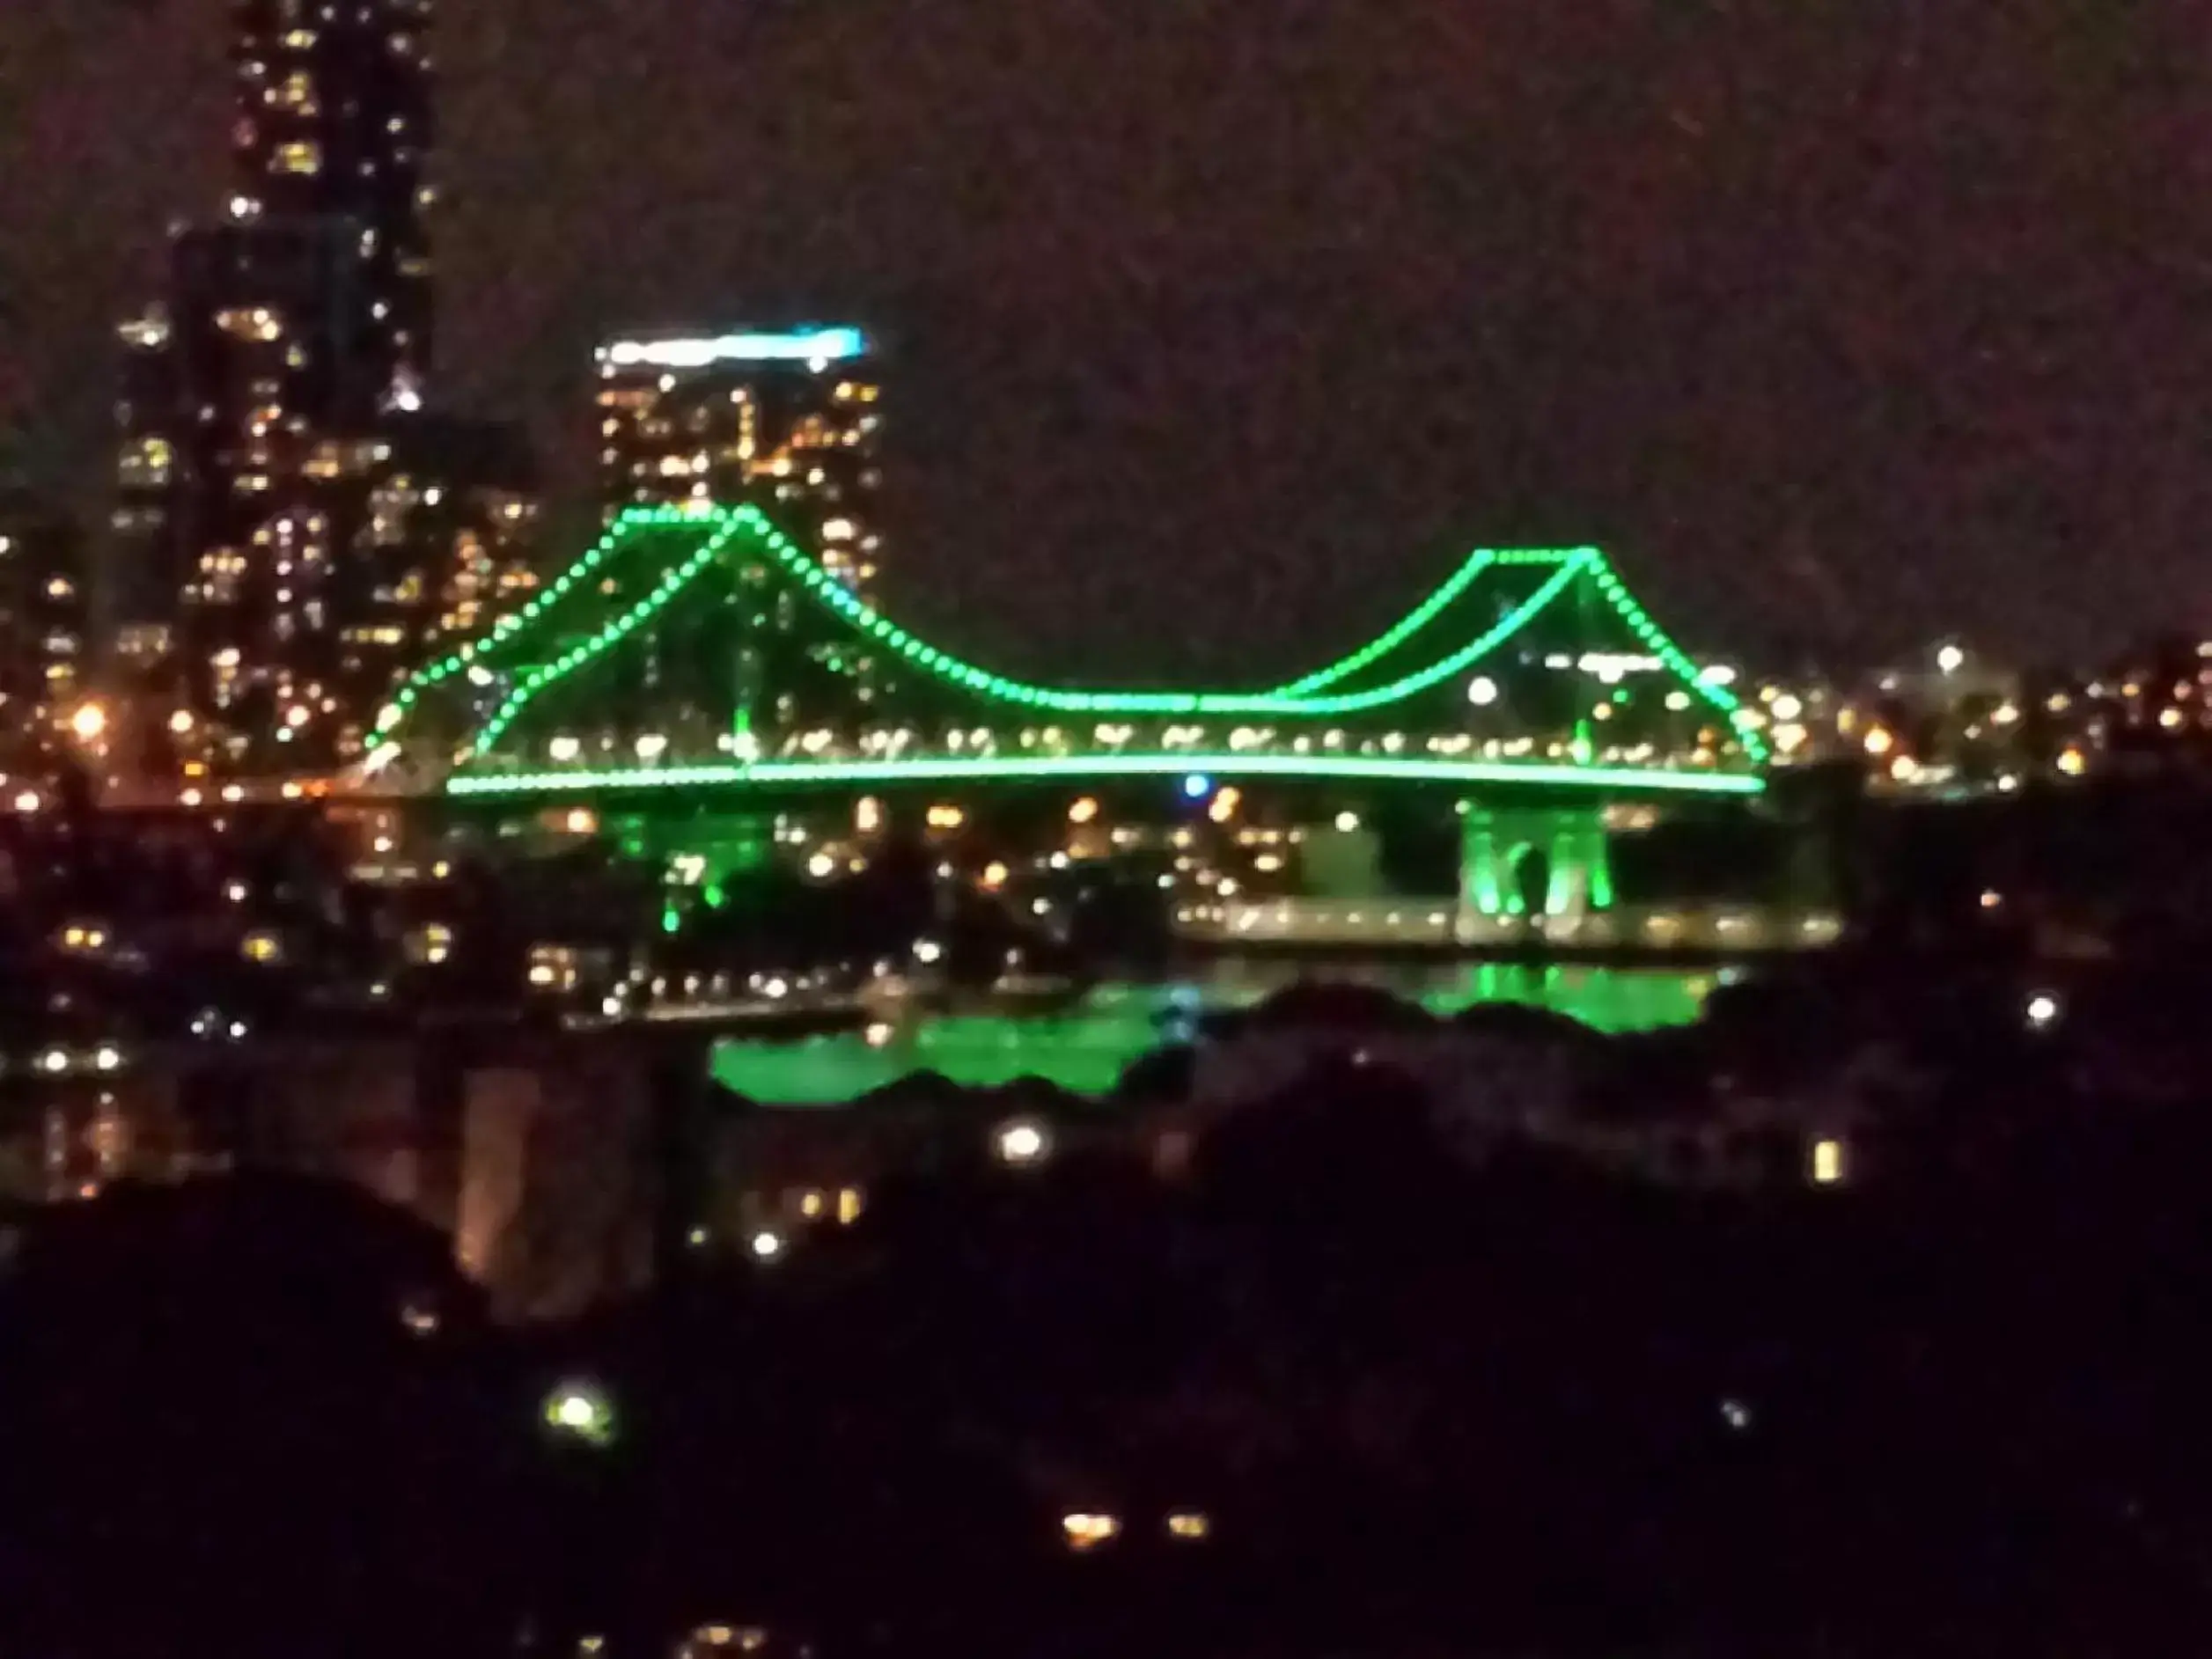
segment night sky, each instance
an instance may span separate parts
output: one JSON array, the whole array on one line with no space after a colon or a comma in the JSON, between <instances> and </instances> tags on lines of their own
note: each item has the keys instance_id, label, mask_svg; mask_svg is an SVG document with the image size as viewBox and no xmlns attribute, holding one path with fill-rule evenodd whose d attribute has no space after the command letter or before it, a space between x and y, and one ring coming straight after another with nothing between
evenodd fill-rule
<instances>
[{"instance_id":1,"label":"night sky","mask_svg":"<svg viewBox=\"0 0 2212 1659\"><path fill-rule=\"evenodd\" d=\"M589 489L591 344L624 323L855 318L891 339L893 609L1008 668L1097 678L1285 671L1394 614L1473 541L1598 540L1692 648L1864 656L1951 625L2007 650L2083 652L2166 622L2212 625L2206 420L2212 348L2212 8L2181 0L445 0L436 47L442 74L441 393L457 406L531 415L574 498ZM111 323L151 290L166 221L217 204L228 116L223 0L0 0L0 426L91 505L111 383Z\"/></svg>"}]
</instances>

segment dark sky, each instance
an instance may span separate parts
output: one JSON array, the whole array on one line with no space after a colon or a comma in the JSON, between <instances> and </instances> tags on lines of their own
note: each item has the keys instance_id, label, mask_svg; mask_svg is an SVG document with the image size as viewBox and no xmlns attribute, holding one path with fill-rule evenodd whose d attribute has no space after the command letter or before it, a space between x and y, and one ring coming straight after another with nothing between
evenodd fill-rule
<instances>
[{"instance_id":1,"label":"dark sky","mask_svg":"<svg viewBox=\"0 0 2212 1659\"><path fill-rule=\"evenodd\" d=\"M529 414L578 487L587 481L590 345L610 325L805 315L871 321L893 340L895 609L952 643L1037 672L1262 672L1385 620L1475 540L1598 540L1692 646L1867 653L1952 625L2005 649L2083 650L2158 622L2212 623L2205 409L2212 400L2212 9L2194 0L445 0L437 48L444 80L443 391L459 404ZM33 456L82 478L98 460L114 319L151 281L166 221L217 201L226 119L223 0L0 0L0 425L24 423Z\"/></svg>"}]
</instances>

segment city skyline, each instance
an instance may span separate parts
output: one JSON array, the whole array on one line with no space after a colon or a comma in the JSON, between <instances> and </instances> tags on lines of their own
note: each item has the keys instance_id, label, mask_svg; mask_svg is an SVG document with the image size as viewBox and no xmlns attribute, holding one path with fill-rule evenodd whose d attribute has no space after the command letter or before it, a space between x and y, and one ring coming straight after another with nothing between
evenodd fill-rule
<instances>
[{"instance_id":1,"label":"city skyline","mask_svg":"<svg viewBox=\"0 0 2212 1659\"><path fill-rule=\"evenodd\" d=\"M591 18L441 15L445 347L459 400L531 414L571 502L587 495L576 413L591 341L633 321L717 326L787 313L863 318L894 346L907 465L891 469L909 593L942 619L984 606L1018 667L1149 651L1151 674L1220 672L1277 651L1238 637L1257 591L1290 649L1326 645L1472 539L1591 540L1614 547L1687 635L1734 653L1806 644L1858 654L1955 626L2007 649L2083 653L2164 619L2196 620L2188 526L2201 515L2184 444L2202 354L2174 322L2198 226L2182 213L2140 259L2107 260L2111 233L2177 202L2192 114L2179 77L2149 78L2157 20L2051 40L1993 18L1628 21L1609 38L1585 7L1492 21L1508 52L1470 21L1322 4L1268 38L1207 12L1113 36L1096 8L1061 0L988 30L969 10L922 24L887 8L786 9L679 30L672 9L628 8L616 51ZM55 426L40 453L82 459L85 414L46 413L88 345L72 283L112 294L158 253L160 220L203 194L208 110L223 97L220 8L173 3L45 21L15 61L44 80L23 130L91 165L67 224L50 173L11 169L1 421ZM128 84L146 141L129 162L99 162L97 117ZM1051 106L1068 109L1000 147L986 128ZM706 144L709 114L736 98L751 112ZM1138 72L1197 90L1165 112ZM2083 148L2114 165L2079 177Z\"/></svg>"}]
</instances>

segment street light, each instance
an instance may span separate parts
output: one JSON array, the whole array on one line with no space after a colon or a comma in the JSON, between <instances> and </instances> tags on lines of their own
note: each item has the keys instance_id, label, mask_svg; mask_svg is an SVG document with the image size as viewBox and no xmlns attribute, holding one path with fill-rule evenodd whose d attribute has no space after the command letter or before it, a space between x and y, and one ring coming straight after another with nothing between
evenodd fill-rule
<instances>
[{"instance_id":1,"label":"street light","mask_svg":"<svg viewBox=\"0 0 2212 1659\"><path fill-rule=\"evenodd\" d=\"M108 715L105 707L97 701L87 701L77 707L70 718L70 728L77 739L86 745L95 744L106 732L108 726Z\"/></svg>"}]
</instances>

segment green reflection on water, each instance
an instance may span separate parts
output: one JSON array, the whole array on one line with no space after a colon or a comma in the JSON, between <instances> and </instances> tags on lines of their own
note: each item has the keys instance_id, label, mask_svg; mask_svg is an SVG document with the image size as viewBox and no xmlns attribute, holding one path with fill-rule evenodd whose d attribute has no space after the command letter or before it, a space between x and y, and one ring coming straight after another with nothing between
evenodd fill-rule
<instances>
[{"instance_id":1,"label":"green reflection on water","mask_svg":"<svg viewBox=\"0 0 2212 1659\"><path fill-rule=\"evenodd\" d=\"M1068 1005L1031 1013L1005 1010L934 1012L900 1024L879 1046L857 1030L789 1042L730 1039L715 1046L713 1074L724 1086L755 1100L795 1107L841 1105L917 1071L933 1070L966 1087L996 1087L1025 1076L1041 1077L1071 1092L1095 1096L1113 1090L1130 1063L1176 1037L1198 1011L1243 1007L1297 980L1297 972L1227 968L1208 979L1172 983L1101 985ZM1437 970L1379 971L1357 976L1444 1014L1476 1002L1517 1002L1545 1007L1605 1031L1642 1030L1694 1021L1713 981L1709 973L1596 966L1528 966L1485 963Z\"/></svg>"}]
</instances>

